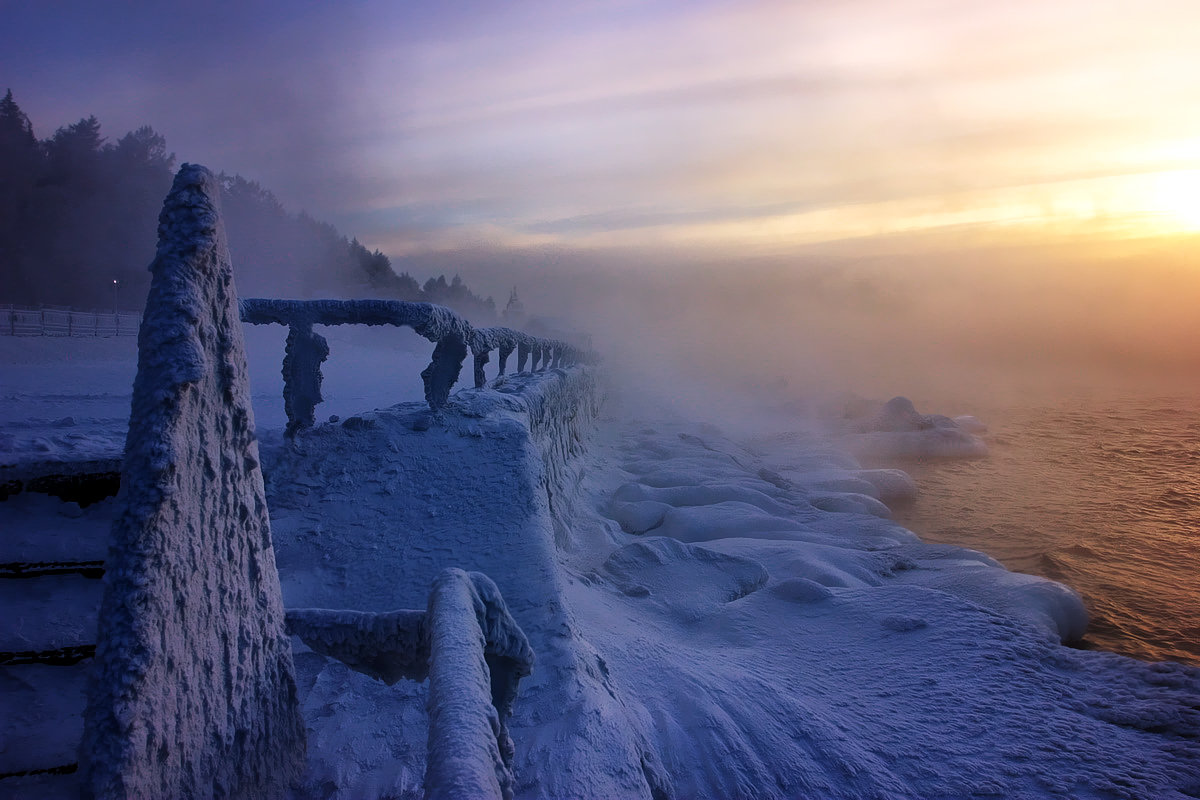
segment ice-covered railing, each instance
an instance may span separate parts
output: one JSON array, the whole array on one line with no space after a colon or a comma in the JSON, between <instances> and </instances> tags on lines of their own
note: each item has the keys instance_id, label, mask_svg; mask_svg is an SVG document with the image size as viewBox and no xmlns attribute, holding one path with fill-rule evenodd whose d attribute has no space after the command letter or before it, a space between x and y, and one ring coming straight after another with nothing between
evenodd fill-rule
<instances>
[{"instance_id":1,"label":"ice-covered railing","mask_svg":"<svg viewBox=\"0 0 1200 800\"><path fill-rule=\"evenodd\" d=\"M219 184L206 168L184 163L160 214L158 247L139 337L138 363L120 491L116 504L80 751L82 795L93 798L204 797L283 799L304 770L305 724L300 712L287 626L305 635L311 646L388 681L428 675L431 696L427 791L429 797L511 797L513 747L505 726L522 676L529 674L534 654L491 580L482 575L447 569L434 583L427 611L378 615L319 611L284 612L253 418L240 314L219 206ZM471 329L449 311L428 305L416 324L453 329L464 343Z\"/></svg>"},{"instance_id":2,"label":"ice-covered railing","mask_svg":"<svg viewBox=\"0 0 1200 800\"><path fill-rule=\"evenodd\" d=\"M447 568L433 583L426 611L404 610L382 613L317 609L288 610L286 628L318 653L338 659L354 669L391 685L403 677L420 681L429 678L429 725L425 796L434 800L464 798L512 798L513 778L511 768L514 749L506 727L521 678L530 674L534 656L526 637L510 615L495 584L483 574Z\"/></svg>"},{"instance_id":3,"label":"ice-covered railing","mask_svg":"<svg viewBox=\"0 0 1200 800\"><path fill-rule=\"evenodd\" d=\"M431 304L377 299L351 300L297 300L249 298L241 300L241 319L249 324L281 324L289 327L283 364L285 410L288 417L287 433L292 434L315 423L315 407L321 400L321 365L330 354L327 341L312 326L354 324L407 326L435 344L431 362L421 374L426 402L435 413L444 406L460 373L469 347L473 355L475 388L482 388L487 383L484 369L493 350L499 351L498 376L505 374L507 360L515 349L518 355L517 372L524 372L528 358L530 372L589 361L588 353L562 340L537 337L504 327L474 328L469 322L446 307Z\"/></svg>"}]
</instances>

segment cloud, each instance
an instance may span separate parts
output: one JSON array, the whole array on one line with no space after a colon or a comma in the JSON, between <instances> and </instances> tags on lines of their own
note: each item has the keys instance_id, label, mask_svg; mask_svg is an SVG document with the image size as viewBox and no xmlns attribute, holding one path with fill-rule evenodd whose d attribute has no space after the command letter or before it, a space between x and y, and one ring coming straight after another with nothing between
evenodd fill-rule
<instances>
[{"instance_id":1,"label":"cloud","mask_svg":"<svg viewBox=\"0 0 1200 800\"><path fill-rule=\"evenodd\" d=\"M915 218L909 206L938 206L981 220L1016 186L1059 183L1083 176L1194 167L1187 157L1168 159L1171 143L1200 139L1200 107L1190 101L1191 44L1185 35L1200 19L1194 3L1148 0L1134 15L1120 4L1082 2L979 4L869 0L817 5L786 2L433 4L366 2L340 4L260 2L184 6L126 2L120 14L82 2L14 7L0 41L7 74L31 76L13 89L41 132L96 112L112 136L147 122L163 133L180 158L247 175L276 191L292 209L306 209L370 243L512 240L612 244L696 233L706 245L725 232L735 241L751 228L809 240L811 226L832 219L831 237L845 236L845 218L895 207Z\"/></svg>"}]
</instances>

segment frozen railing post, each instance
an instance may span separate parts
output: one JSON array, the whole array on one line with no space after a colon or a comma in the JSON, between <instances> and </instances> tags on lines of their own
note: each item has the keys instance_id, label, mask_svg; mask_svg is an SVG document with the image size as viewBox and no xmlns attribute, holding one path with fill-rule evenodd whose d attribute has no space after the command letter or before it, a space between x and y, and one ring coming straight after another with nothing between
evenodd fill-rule
<instances>
[{"instance_id":1,"label":"frozen railing post","mask_svg":"<svg viewBox=\"0 0 1200 800\"><path fill-rule=\"evenodd\" d=\"M505 376L507 361L516 346L515 340L499 345L498 376Z\"/></svg>"},{"instance_id":2,"label":"frozen railing post","mask_svg":"<svg viewBox=\"0 0 1200 800\"><path fill-rule=\"evenodd\" d=\"M486 377L484 369L486 365L490 361L489 355L490 351L485 349L474 354L474 376L475 388L483 388L486 383Z\"/></svg>"},{"instance_id":3,"label":"frozen railing post","mask_svg":"<svg viewBox=\"0 0 1200 800\"><path fill-rule=\"evenodd\" d=\"M178 172L159 219L159 242L139 338L139 353L122 477L108 556L93 676L89 690L81 749L83 796L99 798L282 798L303 768L305 729L299 710L250 401L245 354L230 261L218 209L219 184L206 168L185 163Z\"/></svg>"},{"instance_id":4,"label":"frozen railing post","mask_svg":"<svg viewBox=\"0 0 1200 800\"><path fill-rule=\"evenodd\" d=\"M530 352L530 345L524 341L518 343L518 355L517 372L524 372L525 368Z\"/></svg>"},{"instance_id":5,"label":"frozen railing post","mask_svg":"<svg viewBox=\"0 0 1200 800\"><path fill-rule=\"evenodd\" d=\"M436 412L444 406L448 400L451 389L457 380L467 353L466 337L455 332L438 339L429 365L420 373L424 384L425 398L431 409Z\"/></svg>"},{"instance_id":6,"label":"frozen railing post","mask_svg":"<svg viewBox=\"0 0 1200 800\"><path fill-rule=\"evenodd\" d=\"M298 322L290 325L285 347L283 366L285 409L288 419L285 434L291 437L297 429L310 427L315 424L315 406L323 400L321 392L323 378L320 368L330 353L326 339L313 331L311 323Z\"/></svg>"},{"instance_id":7,"label":"frozen railing post","mask_svg":"<svg viewBox=\"0 0 1200 800\"><path fill-rule=\"evenodd\" d=\"M514 750L507 728L521 679L531 673L534 655L525 636L508 611L496 585L484 575L446 568L433 582L426 612L407 610L379 613L317 609L288 610L287 627L317 653L338 659L351 668L390 684L400 679L429 680L429 725L425 796L434 800L512 798L513 791L512 763Z\"/></svg>"}]
</instances>

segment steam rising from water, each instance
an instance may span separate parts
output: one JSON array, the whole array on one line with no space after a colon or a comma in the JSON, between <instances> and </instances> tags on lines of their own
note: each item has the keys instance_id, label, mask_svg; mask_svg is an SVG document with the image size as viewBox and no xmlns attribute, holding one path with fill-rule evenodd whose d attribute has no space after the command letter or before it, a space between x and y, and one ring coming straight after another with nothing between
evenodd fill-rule
<instances>
[{"instance_id":1,"label":"steam rising from water","mask_svg":"<svg viewBox=\"0 0 1200 800\"><path fill-rule=\"evenodd\" d=\"M502 262L531 309L559 316L565 324L590 333L617 372L630 371L639 391L697 397L749 390L756 400L802 400L848 392L884 399L902 393L930 412L963 413L1001 398L1028 402L1082 395L1146 396L1200 390L1200 273L1187 252L1191 240L994 248L932 249L895 241L890 253L849 247L806 252L788 258L720 253L672 260L640 253L583 254L534 252L504 255ZM458 253L463 277L491 292L498 258Z\"/></svg>"}]
</instances>

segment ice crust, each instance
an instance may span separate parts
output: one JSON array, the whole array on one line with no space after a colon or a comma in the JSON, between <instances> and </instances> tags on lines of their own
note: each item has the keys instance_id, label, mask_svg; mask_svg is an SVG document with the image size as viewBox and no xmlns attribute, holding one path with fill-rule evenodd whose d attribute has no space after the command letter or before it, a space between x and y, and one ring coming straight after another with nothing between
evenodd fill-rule
<instances>
[{"instance_id":1,"label":"ice crust","mask_svg":"<svg viewBox=\"0 0 1200 800\"><path fill-rule=\"evenodd\" d=\"M281 797L303 763L304 733L295 698L295 687L249 395L244 350L229 257L217 206L219 184L203 166L183 165L160 216L158 253L151 267L152 283L139 338L139 354L122 481L108 553L93 678L89 693L81 753L85 797Z\"/></svg>"},{"instance_id":2,"label":"ice crust","mask_svg":"<svg viewBox=\"0 0 1200 800\"><path fill-rule=\"evenodd\" d=\"M440 421L421 403L402 405L303 430L290 443L272 431L262 443L277 560L287 604L379 612L425 606L430 583L446 566L487 573L494 579L537 656L537 669L521 683L510 721L515 797L691 797L954 798L976 796L1059 798L1185 798L1200 782L1200 676L1195 669L1067 648L1057 642L1079 629L1081 608L1073 593L1050 582L1009 573L981 552L924 544L890 519L821 509L810 501L817 494L912 495L903 472L866 470L808 433L763 434L747 447L696 423L595 421L601 390L592 369L573 367L505 376L488 388L453 394ZM307 765L296 797L421 797L426 790L429 685L409 680L386 685L292 639L298 692L309 741ZM27 763L26 751L56 758L79 724L68 707L79 691L65 678L57 689L0 667L15 709L42 708L43 697L63 706L5 717L14 767ZM651 531L627 534L612 515L620 503L657 503L657 514L690 509L703 530L729 534L689 544ZM88 526L97 512L23 494L0 506L12 530L34 531L34 518ZM20 795L54 797L51 779L10 779ZM755 525L774 517L787 538L755 538L752 525L736 526L737 514ZM721 525L702 520L710 506Z\"/></svg>"},{"instance_id":3,"label":"ice crust","mask_svg":"<svg viewBox=\"0 0 1200 800\"><path fill-rule=\"evenodd\" d=\"M1009 572L985 554L924 542L891 520L850 510L824 511L813 498L861 497L911 503L913 482L898 470L864 470L850 459L786 435L760 437L751 449L692 423L593 423L599 387L587 367L506 377L494 387L452 396L442 420L426 427L421 406L410 404L366 414L354 425L320 425L267 455L284 594L292 605L342 604L374 612L420 604L419 588L446 566L485 572L494 579L537 656L538 669L523 682L511 722L516 798L599 797L899 798L962 797L1180 797L1199 780L1200 672L1176 665L1147 666L1118 656L1069 649L1059 642L1079 637L1087 617L1077 594L1051 581ZM423 790L427 687L400 682L389 692L297 644L302 699L313 747L304 797L355 797L366 793L417 798ZM401 721L380 731L373 723L382 717Z\"/></svg>"}]
</instances>

